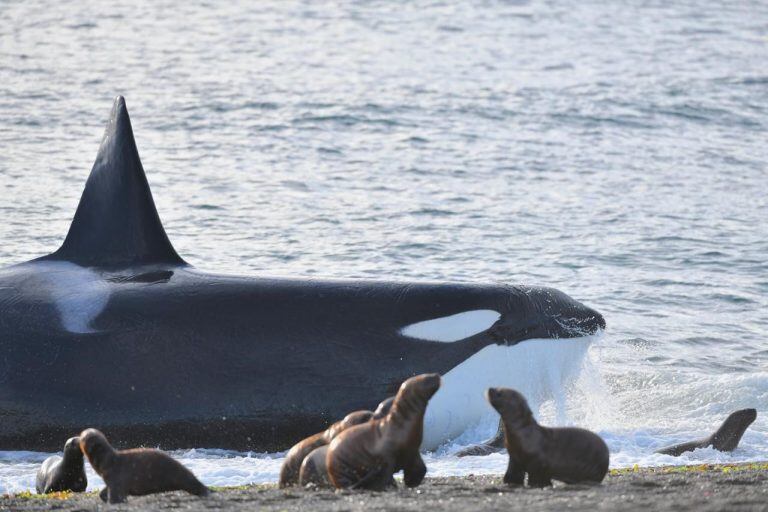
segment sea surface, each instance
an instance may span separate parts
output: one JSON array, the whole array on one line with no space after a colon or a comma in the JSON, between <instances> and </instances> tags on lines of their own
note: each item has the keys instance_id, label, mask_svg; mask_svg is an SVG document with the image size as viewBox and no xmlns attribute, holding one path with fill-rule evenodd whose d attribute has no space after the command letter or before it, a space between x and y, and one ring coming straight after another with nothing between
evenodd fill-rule
<instances>
[{"instance_id":1,"label":"sea surface","mask_svg":"<svg viewBox=\"0 0 768 512\"><path fill-rule=\"evenodd\" d=\"M125 94L144 166L164 225L179 254L200 269L244 274L517 283L554 286L604 313L609 328L572 366L577 376L536 412L544 423L582 425L600 433L611 448L611 466L768 460L768 4L764 1L469 1L306 2L266 1L233 4L151 1L123 3L4 1L0 10L0 266L51 253L63 240L94 158L114 95ZM175 453L209 485L276 481L282 455L195 449ZM756 407L759 416L733 454L704 449L677 458L652 454L661 446L710 434L733 409ZM505 455L456 459L451 450L489 437L495 425L487 421L426 457L430 475L503 473ZM0 455L0 493L33 488L36 467L48 454L3 451ZM531 376L548 370L549 357L530 362ZM91 489L102 484L91 474Z\"/></svg>"}]
</instances>

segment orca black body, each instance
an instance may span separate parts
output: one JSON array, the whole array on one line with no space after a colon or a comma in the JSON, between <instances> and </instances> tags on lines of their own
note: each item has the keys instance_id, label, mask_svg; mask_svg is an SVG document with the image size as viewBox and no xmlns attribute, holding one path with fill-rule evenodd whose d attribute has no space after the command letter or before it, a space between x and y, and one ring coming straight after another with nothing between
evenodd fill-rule
<instances>
[{"instance_id":1,"label":"orca black body","mask_svg":"<svg viewBox=\"0 0 768 512\"><path fill-rule=\"evenodd\" d=\"M0 270L0 449L57 449L68 434L95 425L122 446L205 447L263 450L283 449L354 410L367 409L393 393L404 379L427 371L445 374L489 346L510 346L532 339L573 338L593 334L606 326L601 315L557 290L522 286L336 281L237 277L203 273L186 264L174 250L160 222L138 154L124 100L118 97L74 220L62 247L51 255ZM477 390L479 404L484 388Z\"/></svg>"}]
</instances>

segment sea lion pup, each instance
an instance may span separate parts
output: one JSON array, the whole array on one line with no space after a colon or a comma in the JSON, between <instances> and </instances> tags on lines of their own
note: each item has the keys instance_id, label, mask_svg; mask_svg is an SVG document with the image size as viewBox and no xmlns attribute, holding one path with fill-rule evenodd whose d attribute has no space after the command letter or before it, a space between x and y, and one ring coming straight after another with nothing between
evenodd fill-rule
<instances>
[{"instance_id":1,"label":"sea lion pup","mask_svg":"<svg viewBox=\"0 0 768 512\"><path fill-rule=\"evenodd\" d=\"M291 448L288 452L281 468L279 483L279 487L283 488L300 484L300 473L303 461L308 455L316 449L328 445L335 437L348 428L386 415L390 410L394 397L390 397L379 404L375 412L365 411L356 411L349 414L339 421L333 424L327 429L302 440ZM306 476L311 479L306 482L314 481L314 477L310 477L310 472ZM324 471L324 464L321 471ZM322 481L322 475L319 476Z\"/></svg>"},{"instance_id":2,"label":"sea lion pup","mask_svg":"<svg viewBox=\"0 0 768 512\"><path fill-rule=\"evenodd\" d=\"M281 467L279 482L279 487L284 488L299 484L300 470L302 464L306 456L314 450L329 444L333 438L348 428L371 420L374 414L370 411L356 411L349 414L339 421L333 424L326 430L306 438L295 445L289 450Z\"/></svg>"},{"instance_id":3,"label":"sea lion pup","mask_svg":"<svg viewBox=\"0 0 768 512\"><path fill-rule=\"evenodd\" d=\"M475 456L483 456L501 452L505 449L504 441L505 437L504 434L503 421L500 419L497 431L493 438L487 440L482 443L468 446L458 451L454 454L456 457Z\"/></svg>"},{"instance_id":4,"label":"sea lion pup","mask_svg":"<svg viewBox=\"0 0 768 512\"><path fill-rule=\"evenodd\" d=\"M440 387L441 381L439 374L423 374L406 380L400 387L389 413L383 418L350 428L331 441L326 458L327 471L333 487L348 489L366 489L379 491L391 485L393 474L403 469L405 486L414 487L420 484L427 470L419 452L423 434L423 418L429 400Z\"/></svg>"},{"instance_id":5,"label":"sea lion pup","mask_svg":"<svg viewBox=\"0 0 768 512\"><path fill-rule=\"evenodd\" d=\"M747 428L755 421L757 414L755 409L751 408L736 411L730 414L717 431L710 436L704 439L678 444L657 450L656 453L678 456L685 452L694 450L698 448L705 448L711 446L717 450L725 452L729 452L735 450Z\"/></svg>"},{"instance_id":6,"label":"sea lion pup","mask_svg":"<svg viewBox=\"0 0 768 512\"><path fill-rule=\"evenodd\" d=\"M589 482L601 483L607 472L609 464L609 451L604 441L593 432L578 428L546 428L537 423L524 397L517 391L506 388L489 388L486 393L488 401L500 414L504 425L505 442L509 455L508 469L504 477L504 483L523 485L524 475L528 473L528 485L532 487L543 487L551 485L553 479L568 483Z\"/></svg>"},{"instance_id":7,"label":"sea lion pup","mask_svg":"<svg viewBox=\"0 0 768 512\"><path fill-rule=\"evenodd\" d=\"M313 484L317 487L323 487L328 488L333 486L328 476L326 464L328 445L317 447L307 455L301 464L298 482L300 486L305 486L309 484ZM380 403L370 419L379 419L384 417L389 413L395 397L391 397ZM336 429L335 435L340 434L343 430ZM391 486L397 486L392 478Z\"/></svg>"},{"instance_id":8,"label":"sea lion pup","mask_svg":"<svg viewBox=\"0 0 768 512\"><path fill-rule=\"evenodd\" d=\"M178 490L183 490L198 496L208 496L209 490L186 467L168 455L159 450L142 448L117 451L108 442L104 435L98 430L91 428L80 433L80 447L94 469L104 481L107 487L100 493L101 500L111 503L124 503L129 495L138 496Z\"/></svg>"},{"instance_id":9,"label":"sea lion pup","mask_svg":"<svg viewBox=\"0 0 768 512\"><path fill-rule=\"evenodd\" d=\"M87 478L85 472L83 454L81 450L78 437L72 437L65 442L63 453L63 457L51 456L44 461L38 471L36 479L36 490L38 494L63 491L84 492L87 486Z\"/></svg>"}]
</instances>

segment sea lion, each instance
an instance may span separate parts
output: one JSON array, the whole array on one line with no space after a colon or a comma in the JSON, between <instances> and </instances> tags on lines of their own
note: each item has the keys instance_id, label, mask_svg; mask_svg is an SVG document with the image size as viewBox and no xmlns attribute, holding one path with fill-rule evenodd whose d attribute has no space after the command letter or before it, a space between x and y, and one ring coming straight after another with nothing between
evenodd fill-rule
<instances>
[{"instance_id":1,"label":"sea lion","mask_svg":"<svg viewBox=\"0 0 768 512\"><path fill-rule=\"evenodd\" d=\"M108 442L105 436L98 430L91 428L80 433L80 447L94 469L104 481L107 487L100 492L101 499L110 503L122 503L131 495L136 496L179 490L183 490L198 496L208 496L209 490L189 470L176 460L159 450L142 448L117 451Z\"/></svg>"},{"instance_id":2,"label":"sea lion","mask_svg":"<svg viewBox=\"0 0 768 512\"><path fill-rule=\"evenodd\" d=\"M501 452L505 449L504 440L505 439L503 425L503 420L500 419L497 431L493 438L487 440L479 444L468 446L456 452L454 455L458 457L473 456L483 456Z\"/></svg>"},{"instance_id":3,"label":"sea lion","mask_svg":"<svg viewBox=\"0 0 768 512\"><path fill-rule=\"evenodd\" d=\"M333 487L328 475L327 470L326 460L328 449L328 444L317 448L310 452L304 459L301 465L299 476L299 485L303 487L309 484L312 484L318 487Z\"/></svg>"},{"instance_id":4,"label":"sea lion","mask_svg":"<svg viewBox=\"0 0 768 512\"><path fill-rule=\"evenodd\" d=\"M328 449L328 445L323 445L310 452L304 459L301 465L299 473L299 485L303 487L311 483L317 487L331 488L332 484L327 473L326 459ZM380 403L370 419L379 419L384 417L389 413L395 397L391 397ZM397 486L393 478L389 486ZM342 430L337 430L336 435L340 434Z\"/></svg>"},{"instance_id":5,"label":"sea lion","mask_svg":"<svg viewBox=\"0 0 768 512\"><path fill-rule=\"evenodd\" d=\"M390 411L395 399L395 395L386 399L379 404L373 414L373 419L379 419L385 417Z\"/></svg>"},{"instance_id":6,"label":"sea lion","mask_svg":"<svg viewBox=\"0 0 768 512\"><path fill-rule=\"evenodd\" d=\"M279 482L279 487L283 488L299 484L300 470L302 463L307 455L316 449L327 445L339 434L348 428L352 426L367 422L373 418L373 412L369 411L356 411L349 414L339 421L333 424L326 430L306 438L295 445L289 450L281 467Z\"/></svg>"},{"instance_id":7,"label":"sea lion","mask_svg":"<svg viewBox=\"0 0 768 512\"><path fill-rule=\"evenodd\" d=\"M429 400L440 387L441 379L439 374L433 373L410 378L401 385L388 414L384 417L347 429L331 442L326 459L327 471L331 482L335 488L381 490L391 485L393 473L403 469L405 486L414 487L420 484L427 470L419 452L423 436L423 418Z\"/></svg>"},{"instance_id":8,"label":"sea lion","mask_svg":"<svg viewBox=\"0 0 768 512\"><path fill-rule=\"evenodd\" d=\"M504 426L505 442L509 455L508 469L504 477L504 483L523 485L524 475L528 473L528 485L532 487L543 487L551 485L553 479L568 483L589 482L601 483L607 472L609 464L609 451L604 441L596 434L588 430L577 428L546 428L537 423L524 397L517 391L506 388L488 388L487 398L491 405L500 413Z\"/></svg>"},{"instance_id":9,"label":"sea lion","mask_svg":"<svg viewBox=\"0 0 768 512\"><path fill-rule=\"evenodd\" d=\"M356 411L349 414L339 421L333 424L327 429L302 440L290 449L281 468L279 483L279 487L283 488L299 484L303 485L300 481L301 468L304 460L310 453L319 448L327 445L339 434L348 428L368 421L386 416L390 409L395 397L390 397L380 403L374 412L366 411ZM315 458L313 466L307 471L311 471L316 468L323 473L325 472L324 461L320 469L320 459ZM307 473L308 482L323 479L322 474L316 478ZM320 485L319 481L314 483Z\"/></svg>"},{"instance_id":10,"label":"sea lion","mask_svg":"<svg viewBox=\"0 0 768 512\"><path fill-rule=\"evenodd\" d=\"M36 479L36 490L38 494L63 491L84 492L87 486L87 478L85 472L83 454L81 450L78 437L72 437L65 442L63 453L63 457L51 456L44 461L38 471Z\"/></svg>"},{"instance_id":11,"label":"sea lion","mask_svg":"<svg viewBox=\"0 0 768 512\"><path fill-rule=\"evenodd\" d=\"M698 448L705 448L711 446L717 450L725 452L729 452L735 450L747 428L755 421L757 414L755 409L751 408L736 411L730 414L717 431L710 436L700 440L683 443L663 448L655 452L657 453L678 456L685 452L694 450Z\"/></svg>"}]
</instances>

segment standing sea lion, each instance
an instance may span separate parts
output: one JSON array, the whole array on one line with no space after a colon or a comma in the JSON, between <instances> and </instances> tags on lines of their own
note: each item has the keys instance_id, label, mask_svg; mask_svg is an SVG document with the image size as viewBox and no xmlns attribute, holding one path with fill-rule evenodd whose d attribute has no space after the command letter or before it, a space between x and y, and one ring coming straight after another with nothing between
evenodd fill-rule
<instances>
[{"instance_id":1,"label":"standing sea lion","mask_svg":"<svg viewBox=\"0 0 768 512\"><path fill-rule=\"evenodd\" d=\"M281 467L279 482L279 487L283 488L295 485L299 483L300 470L302 463L307 455L316 449L328 445L334 437L343 431L352 426L367 422L373 417L372 411L356 411L349 414L339 421L333 424L326 430L306 438L295 445L289 450Z\"/></svg>"},{"instance_id":2,"label":"standing sea lion","mask_svg":"<svg viewBox=\"0 0 768 512\"><path fill-rule=\"evenodd\" d=\"M684 443L660 449L656 453L678 456L685 452L694 450L698 448L703 448L711 446L720 451L729 452L735 450L746 429L755 421L757 413L755 409L750 408L736 411L729 415L717 431L709 437L699 440Z\"/></svg>"},{"instance_id":3,"label":"standing sea lion","mask_svg":"<svg viewBox=\"0 0 768 512\"><path fill-rule=\"evenodd\" d=\"M440 387L440 374L423 374L406 380L400 387L389 413L384 417L346 430L330 443L326 459L327 471L332 484L337 488L382 490L391 484L393 473L403 469L405 486L412 487L420 484L427 470L419 452L423 434L423 418L429 400Z\"/></svg>"},{"instance_id":4,"label":"standing sea lion","mask_svg":"<svg viewBox=\"0 0 768 512\"><path fill-rule=\"evenodd\" d=\"M524 475L528 472L528 484L532 487L542 487L552 485L551 478L568 483L587 482L601 482L607 473L609 462L609 451L604 441L597 435L587 430L578 428L549 428L541 426L536 422L524 397L517 391L506 388L489 388L487 392L488 401L500 414L504 424L505 442L509 455L509 464L504 479L504 483L523 485Z\"/></svg>"},{"instance_id":5,"label":"standing sea lion","mask_svg":"<svg viewBox=\"0 0 768 512\"><path fill-rule=\"evenodd\" d=\"M389 411L394 397L390 397L379 404L375 412L365 411L356 411L349 414L323 431L306 438L295 445L289 450L281 467L279 482L279 487L283 488L300 484L300 471L303 461L313 450L326 446L338 435L349 427L361 424L376 418L384 417ZM316 480L307 473L307 483Z\"/></svg>"},{"instance_id":6,"label":"standing sea lion","mask_svg":"<svg viewBox=\"0 0 768 512\"><path fill-rule=\"evenodd\" d=\"M159 450L142 448L118 451L114 449L100 431L90 428L80 433L80 447L94 469L104 480L106 487L100 494L101 499L110 503L123 503L129 495L139 496L156 493L179 490L183 490L198 496L208 496L209 490L189 470L176 460Z\"/></svg>"},{"instance_id":7,"label":"standing sea lion","mask_svg":"<svg viewBox=\"0 0 768 512\"><path fill-rule=\"evenodd\" d=\"M305 486L311 483L318 487L333 487L327 472L326 459L329 445L323 445L313 450L305 456L300 468L299 475L299 486ZM379 404L371 419L379 419L385 417L389 412L394 401L394 397L390 397ZM331 437L330 442L336 435L340 434L343 430L336 429ZM391 485L396 486L393 478Z\"/></svg>"},{"instance_id":8,"label":"standing sea lion","mask_svg":"<svg viewBox=\"0 0 768 512\"><path fill-rule=\"evenodd\" d=\"M51 456L44 461L38 471L36 479L36 491L40 494L63 491L84 492L87 486L87 479L84 468L84 461L78 437L72 437L64 444L63 457Z\"/></svg>"}]
</instances>

